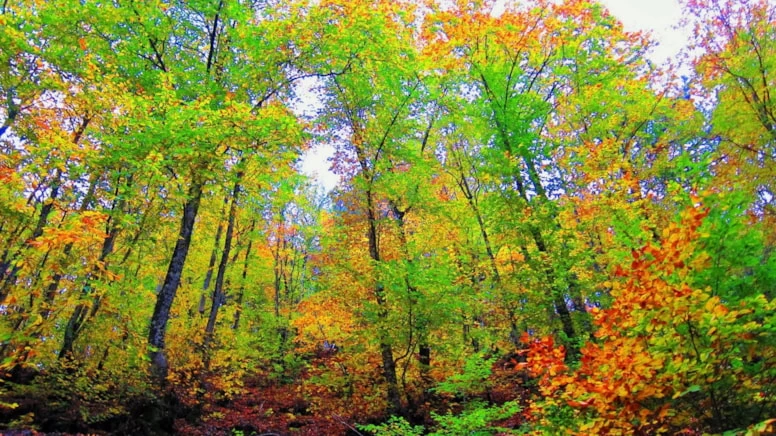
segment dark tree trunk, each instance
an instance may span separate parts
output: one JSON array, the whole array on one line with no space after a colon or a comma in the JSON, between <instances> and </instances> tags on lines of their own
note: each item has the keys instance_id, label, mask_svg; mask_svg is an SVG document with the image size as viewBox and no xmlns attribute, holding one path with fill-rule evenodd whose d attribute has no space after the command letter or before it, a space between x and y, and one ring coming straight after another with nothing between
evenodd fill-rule
<instances>
[{"instance_id":1,"label":"dark tree trunk","mask_svg":"<svg viewBox=\"0 0 776 436\"><path fill-rule=\"evenodd\" d=\"M45 320L49 318L53 312L53 305L62 277L62 272L58 271L53 276L44 293L44 298L38 310L39 315ZM44 340L43 336L40 332L40 327L36 328L32 328L25 336L29 338L25 344L21 347L29 351L19 354L16 359L17 363L22 363L27 361L33 348L31 344L31 339L37 337L40 341ZM87 192L79 209L81 213L89 209L92 203L97 182L97 177L92 177ZM72 251L74 244L70 241L63 250L63 258L67 261ZM27 317L22 317L20 322L16 324L15 331L19 331L25 328ZM43 269L50 252L47 252L38 270L40 274ZM31 295L30 300L30 308L33 308L33 300Z\"/></svg>"},{"instance_id":2,"label":"dark tree trunk","mask_svg":"<svg viewBox=\"0 0 776 436\"><path fill-rule=\"evenodd\" d=\"M240 180L243 173L238 173L232 194L231 202L225 238L224 247L218 267L214 289L212 296L212 304L205 332L205 351L208 352L208 348L212 341L214 334L219 307L224 304L226 296L224 289L224 279L232 244L237 206L237 202L240 190Z\"/></svg>"},{"instance_id":3,"label":"dark tree trunk","mask_svg":"<svg viewBox=\"0 0 776 436\"><path fill-rule=\"evenodd\" d=\"M432 381L429 373L431 361L431 348L428 342L428 322L424 314L413 315L413 308L419 305L418 298L420 294L417 288L412 285L411 278L408 271L405 270L404 279L409 301L409 324L410 328L408 353L414 349L413 334L416 334L420 338L418 341L419 352L418 357L421 383L423 387L423 402L425 402L426 389ZM400 248L404 259L409 266L414 263L408 248L408 243L405 218L408 211L409 207L402 210L395 204L391 202L392 209L397 223L399 232ZM404 386L404 376L406 372L406 365L402 377L402 382ZM412 405L412 400L408 397L408 402Z\"/></svg>"},{"instance_id":4,"label":"dark tree trunk","mask_svg":"<svg viewBox=\"0 0 776 436\"><path fill-rule=\"evenodd\" d=\"M226 207L228 203L228 196L224 202L223 208L219 217L219 225L218 225L214 244L209 261L207 270L198 307L199 314L204 314L206 306L207 294L212 278L213 272L217 258L217 253L220 246L220 241L223 230L223 223L220 218L224 215Z\"/></svg>"},{"instance_id":5,"label":"dark tree trunk","mask_svg":"<svg viewBox=\"0 0 776 436\"><path fill-rule=\"evenodd\" d=\"M118 264L120 265L124 265L132 254L134 249L137 245L141 237L146 231L146 224L150 215L152 214L153 208L153 204L157 197L152 197L141 218L136 230L128 243L125 243L127 249Z\"/></svg>"},{"instance_id":6,"label":"dark tree trunk","mask_svg":"<svg viewBox=\"0 0 776 436\"><path fill-rule=\"evenodd\" d=\"M397 377L396 364L394 360L392 346L383 337L380 344L383 371L383 375L387 384L387 398L389 406L388 414L402 414L403 410L400 392L398 386L398 381Z\"/></svg>"},{"instance_id":7,"label":"dark tree trunk","mask_svg":"<svg viewBox=\"0 0 776 436\"><path fill-rule=\"evenodd\" d=\"M550 284L552 293L553 305L561 321L563 331L569 340L567 358L573 360L579 352L575 340L576 334L569 310L565 300L566 290L554 285L555 272L552 266L545 265L545 273ZM524 151L521 155L528 171L528 177L539 200L545 203L549 202L534 162ZM494 114L494 121L501 141L505 150L511 152L515 151L505 124L499 120L498 114ZM536 227L530 225L529 230L540 252L548 252L540 231ZM491 103L496 103L498 100L484 75L480 75L481 82ZM515 179L521 197L528 203L528 199L524 182L520 176L516 174ZM556 218L554 213L552 219Z\"/></svg>"},{"instance_id":8,"label":"dark tree trunk","mask_svg":"<svg viewBox=\"0 0 776 436\"><path fill-rule=\"evenodd\" d=\"M193 181L188 194L188 198L184 206L179 233L162 287L158 294L153 314L151 319L148 338L150 349L149 356L151 360L152 369L156 376L163 380L167 377L168 364L165 352L165 339L167 323L169 319L170 311L178 288L180 284L182 274L189 249L203 189L203 181Z\"/></svg>"},{"instance_id":9,"label":"dark tree trunk","mask_svg":"<svg viewBox=\"0 0 776 436\"><path fill-rule=\"evenodd\" d=\"M467 180L461 163L459 163L460 178L458 184L472 211L475 215L483 242L485 244L486 252L488 256L494 280L498 283L500 279L496 263L496 259L483 217L478 206L478 201Z\"/></svg>"},{"instance_id":10,"label":"dark tree trunk","mask_svg":"<svg viewBox=\"0 0 776 436\"><path fill-rule=\"evenodd\" d=\"M23 224L18 224L16 228L6 233L7 237L5 240L4 245L5 249L0 257L0 285L1 285L11 265L13 258L11 251L11 247L16 244L18 240L26 230L27 226Z\"/></svg>"},{"instance_id":11,"label":"dark tree trunk","mask_svg":"<svg viewBox=\"0 0 776 436\"><path fill-rule=\"evenodd\" d=\"M252 248L252 234L254 230L256 222L254 218L251 223L248 238L248 242L243 263L243 266L240 286L236 301L236 306L232 328L234 330L238 329L242 311L242 306L244 294L245 284L247 276L249 260Z\"/></svg>"},{"instance_id":12,"label":"dark tree trunk","mask_svg":"<svg viewBox=\"0 0 776 436\"><path fill-rule=\"evenodd\" d=\"M282 234L285 222L285 218L282 208L280 214L280 219L277 225L276 230L275 250L273 254L273 259L274 263L273 267L274 279L274 315L277 321L280 317L280 303L282 279L285 272L283 271L284 263L281 259L281 241L286 237Z\"/></svg>"},{"instance_id":13,"label":"dark tree trunk","mask_svg":"<svg viewBox=\"0 0 776 436\"><path fill-rule=\"evenodd\" d=\"M421 379L426 385L430 384L432 380L430 376L431 360L431 348L425 339L420 342L419 348L419 355L420 375Z\"/></svg>"},{"instance_id":14,"label":"dark tree trunk","mask_svg":"<svg viewBox=\"0 0 776 436\"><path fill-rule=\"evenodd\" d=\"M402 414L403 408L399 388L395 361L390 340L381 325L379 337L383 371L383 375L387 384L387 398L390 410L389 414ZM374 204L371 190L367 190L366 194L367 204L368 234L369 253L372 260L376 263L380 262L380 258L378 242L377 221L374 209ZM378 279L375 284L375 298L379 307L378 312L379 319L384 322L387 320L388 316L386 305L384 285Z\"/></svg>"},{"instance_id":15,"label":"dark tree trunk","mask_svg":"<svg viewBox=\"0 0 776 436\"><path fill-rule=\"evenodd\" d=\"M560 319L563 331L569 341L568 348L567 359L573 360L578 354L578 346L575 341L576 333L568 306L565 300L566 292L555 284L555 271L551 265L545 265L545 274L552 289L552 296L554 308ZM530 232L538 249L542 253L547 253L548 249L540 232L535 226L530 226Z\"/></svg>"}]
</instances>

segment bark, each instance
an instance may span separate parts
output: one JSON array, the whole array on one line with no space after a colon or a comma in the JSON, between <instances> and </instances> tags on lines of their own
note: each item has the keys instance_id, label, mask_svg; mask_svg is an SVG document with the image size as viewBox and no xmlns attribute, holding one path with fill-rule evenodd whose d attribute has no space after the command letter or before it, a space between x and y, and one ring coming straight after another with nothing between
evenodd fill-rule
<instances>
[{"instance_id":1,"label":"bark","mask_svg":"<svg viewBox=\"0 0 776 436\"><path fill-rule=\"evenodd\" d=\"M118 265L124 265L127 261L133 252L133 250L137 245L141 237L146 230L146 224L153 210L153 204L157 197L152 197L144 211L137 226L137 230L134 234L129 242L124 244L128 247Z\"/></svg>"},{"instance_id":2,"label":"bark","mask_svg":"<svg viewBox=\"0 0 776 436\"><path fill-rule=\"evenodd\" d=\"M419 353L420 375L421 379L426 385L430 384L432 380L429 372L431 367L431 348L429 344L424 340L419 344Z\"/></svg>"},{"instance_id":3,"label":"bark","mask_svg":"<svg viewBox=\"0 0 776 436\"><path fill-rule=\"evenodd\" d=\"M217 258L217 253L220 246L220 241L223 230L223 223L220 219L224 214L229 199L225 198L224 204L220 215L219 216L219 225L218 225L214 244L209 261L208 267L204 281L201 295L198 307L199 314L204 314L206 306L207 292L209 288Z\"/></svg>"},{"instance_id":4,"label":"bark","mask_svg":"<svg viewBox=\"0 0 776 436\"><path fill-rule=\"evenodd\" d=\"M467 183L465 176L461 175L461 187L468 202L476 218L482 239L486 249L494 279L497 283L500 282L500 278L497 267L495 254L481 213L473 193Z\"/></svg>"},{"instance_id":5,"label":"bark","mask_svg":"<svg viewBox=\"0 0 776 436\"><path fill-rule=\"evenodd\" d=\"M150 349L149 355L153 373L163 381L167 376L168 364L165 352L165 339L167 323L169 319L171 308L177 292L190 246L195 222L199 208L204 183L195 179L190 187L187 200L184 205L179 232L179 236L173 251L162 287L158 294L153 314L151 319L148 338Z\"/></svg>"},{"instance_id":6,"label":"bark","mask_svg":"<svg viewBox=\"0 0 776 436\"><path fill-rule=\"evenodd\" d=\"M407 350L404 356L400 356L397 361L408 356L415 348L416 343L413 338L416 336L420 339L417 342L419 350L418 359L419 363L420 377L423 387L423 402L425 402L425 389L432 381L429 373L431 361L430 356L431 349L427 339L428 322L423 314L414 314L414 309L418 304L418 298L419 292L417 288L412 285L408 270L404 272L404 278L406 289L408 294L409 308L409 320L408 324L410 329ZM399 235L401 253L407 265L412 265L413 261L408 250L408 242L405 225L406 223L405 218L409 208L402 210L395 204L391 202L393 213L397 220ZM405 389L406 394L405 374L411 359L408 359L404 366L402 374L402 385ZM412 407L412 399L408 397L408 402Z\"/></svg>"},{"instance_id":7,"label":"bark","mask_svg":"<svg viewBox=\"0 0 776 436\"><path fill-rule=\"evenodd\" d=\"M545 274L549 283L552 288L553 296L553 302L555 309L561 320L563 330L568 339L574 339L576 334L568 307L564 297L565 293L554 284L555 280L555 272L551 265L546 265L545 270ZM542 253L548 253L548 249L539 230L531 225L530 231L538 250ZM569 352L576 352L575 348L571 347Z\"/></svg>"},{"instance_id":8,"label":"bark","mask_svg":"<svg viewBox=\"0 0 776 436\"><path fill-rule=\"evenodd\" d=\"M387 386L387 398L389 406L388 413L392 415L395 414L401 414L403 410L398 384L396 364L393 358L393 352L391 344L385 341L385 339L381 339L380 347L381 353L383 371L383 375L386 380Z\"/></svg>"},{"instance_id":9,"label":"bark","mask_svg":"<svg viewBox=\"0 0 776 436\"><path fill-rule=\"evenodd\" d=\"M7 237L4 242L5 249L0 257L0 285L2 285L2 281L11 266L14 258L12 255L11 247L15 245L27 228L27 227L24 223L20 223L14 229L9 231L6 233Z\"/></svg>"},{"instance_id":10,"label":"bark","mask_svg":"<svg viewBox=\"0 0 776 436\"><path fill-rule=\"evenodd\" d=\"M243 263L243 266L240 286L236 301L236 306L232 328L232 329L237 330L239 326L242 310L242 306L249 261L252 248L252 238L250 235L254 230L256 222L255 219L251 222L251 226L249 232L248 242Z\"/></svg>"},{"instance_id":11,"label":"bark","mask_svg":"<svg viewBox=\"0 0 776 436\"><path fill-rule=\"evenodd\" d=\"M353 108L345 107L346 113L353 131L352 142L354 146L358 163L361 170L360 175L365 183L365 209L367 221L367 231L369 254L373 264L377 266L381 261L378 243L378 236L376 207L372 191L377 174L376 169L370 166L370 162L375 163L379 161L392 129L396 126L405 106L409 104L412 91L394 112L390 121L383 131L381 138L375 145L373 157L368 156L364 146L364 132L361 125L360 115ZM379 321L379 330L378 337L382 363L383 375L387 385L386 391L388 404L388 414L406 414L402 403L390 335L386 328L389 315L384 286L379 275L374 282L374 298L378 307L377 314Z\"/></svg>"},{"instance_id":12,"label":"bark","mask_svg":"<svg viewBox=\"0 0 776 436\"><path fill-rule=\"evenodd\" d=\"M282 208L277 226L275 246L275 250L273 253L274 269L274 315L278 325L277 330L281 340L281 344L285 345L289 333L287 328L280 323L281 291L284 291L284 295L286 304L290 301L290 295L288 275L294 273L289 271L287 267L288 263L287 246L287 240L284 234L286 217Z\"/></svg>"},{"instance_id":13,"label":"bark","mask_svg":"<svg viewBox=\"0 0 776 436\"><path fill-rule=\"evenodd\" d=\"M243 269L242 276L240 280L240 290L237 296L237 307L234 312L234 321L232 324L232 329L237 330L240 325L240 317L242 314L242 304L243 296L245 293L245 282L248 275L248 261L251 257L251 250L253 247L253 239L250 235L256 227L256 218L251 223L251 229L247 232L249 233L248 240L248 246L245 250L245 257L243 260Z\"/></svg>"},{"instance_id":14,"label":"bark","mask_svg":"<svg viewBox=\"0 0 776 436\"><path fill-rule=\"evenodd\" d=\"M392 347L386 333L381 327L379 336L381 356L382 360L383 375L387 384L387 397L390 414L399 414L403 412L403 408L399 388L395 361ZM374 209L375 209L371 190L369 188L366 192L367 207L368 235L369 254L372 260L376 263L380 262L380 257L378 244L377 221ZM378 316L381 321L386 321L388 316L386 305L384 285L378 279L375 284L374 291L375 298L378 305Z\"/></svg>"},{"instance_id":15,"label":"bark","mask_svg":"<svg viewBox=\"0 0 776 436\"><path fill-rule=\"evenodd\" d=\"M285 221L285 216L281 207L279 220L276 227L276 239L273 253L274 293L274 315L276 320L280 318L280 301L282 278L285 274L284 267L284 263L281 259L281 240L285 239L283 232Z\"/></svg>"},{"instance_id":16,"label":"bark","mask_svg":"<svg viewBox=\"0 0 776 436\"><path fill-rule=\"evenodd\" d=\"M281 271L282 265L278 259L279 253L279 247L275 255L274 278L274 316L276 320L280 318L280 305L281 283ZM279 229L277 237L281 238ZM277 226L280 228L280 225Z\"/></svg>"},{"instance_id":17,"label":"bark","mask_svg":"<svg viewBox=\"0 0 776 436\"><path fill-rule=\"evenodd\" d=\"M218 267L214 289L212 296L212 304L205 332L205 348L206 352L213 339L219 308L225 303L226 295L224 289L224 278L228 263L234 232L235 220L237 209L237 202L240 190L240 180L243 173L238 173L232 194L231 203L229 211L228 223L225 236L224 247Z\"/></svg>"}]
</instances>

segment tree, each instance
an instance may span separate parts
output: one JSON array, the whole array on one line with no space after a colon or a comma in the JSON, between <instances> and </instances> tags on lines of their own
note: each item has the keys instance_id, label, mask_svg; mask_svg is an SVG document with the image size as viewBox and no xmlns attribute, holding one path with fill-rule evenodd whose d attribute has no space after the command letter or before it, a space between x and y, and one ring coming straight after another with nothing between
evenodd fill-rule
<instances>
[{"instance_id":1,"label":"tree","mask_svg":"<svg viewBox=\"0 0 776 436\"><path fill-rule=\"evenodd\" d=\"M696 72L692 90L695 97L708 103L709 139L717 148L715 172L729 180L739 189L743 189L757 197L757 207L764 210L770 220L773 215L773 173L768 170L773 168L774 152L773 144L776 139L776 103L772 97L774 78L774 21L776 17L776 8L773 3L765 0L735 2L722 0L685 2L685 20L693 29L692 48L695 54L691 59Z\"/></svg>"},{"instance_id":2,"label":"tree","mask_svg":"<svg viewBox=\"0 0 776 436\"><path fill-rule=\"evenodd\" d=\"M498 2L494 0L431 2L374 0L126 2L20 0L2 2L0 23L0 428L48 432L157 434L286 433L332 434L352 430L446 434L468 432L689 433L774 430L774 318L776 271L773 224L772 7L771 1L686 0L685 17L693 27L690 75L671 64L657 67L645 58L652 44L647 34L629 33L599 3L589 0ZM335 147L332 169L341 177L337 191L321 196L297 170L299 153L312 141Z\"/></svg>"}]
</instances>

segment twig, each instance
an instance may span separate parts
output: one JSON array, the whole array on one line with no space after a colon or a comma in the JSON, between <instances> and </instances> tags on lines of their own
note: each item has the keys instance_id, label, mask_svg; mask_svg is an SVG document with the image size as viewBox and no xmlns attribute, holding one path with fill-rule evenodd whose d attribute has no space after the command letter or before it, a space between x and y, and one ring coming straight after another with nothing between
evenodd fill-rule
<instances>
[{"instance_id":1,"label":"twig","mask_svg":"<svg viewBox=\"0 0 776 436\"><path fill-rule=\"evenodd\" d=\"M343 418L338 415L332 415L332 418L339 422L353 431L359 436L365 436L355 428L346 422Z\"/></svg>"}]
</instances>

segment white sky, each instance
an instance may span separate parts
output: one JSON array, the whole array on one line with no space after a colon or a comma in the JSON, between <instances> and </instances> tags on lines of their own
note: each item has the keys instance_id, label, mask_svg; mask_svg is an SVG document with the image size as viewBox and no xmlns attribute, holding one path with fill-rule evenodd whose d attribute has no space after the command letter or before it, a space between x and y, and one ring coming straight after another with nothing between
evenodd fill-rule
<instances>
[{"instance_id":1,"label":"white sky","mask_svg":"<svg viewBox=\"0 0 776 436\"><path fill-rule=\"evenodd\" d=\"M626 30L637 31L637 30L652 31L653 37L659 44L653 54L652 59L656 62L660 63L675 56L681 50L688 39L687 34L673 28L679 24L681 10L678 0L598 0L608 8L610 12L622 22Z\"/></svg>"},{"instance_id":2,"label":"white sky","mask_svg":"<svg viewBox=\"0 0 776 436\"><path fill-rule=\"evenodd\" d=\"M633 31L651 31L654 38L659 44L654 50L651 57L654 62L661 63L676 56L687 40L686 34L672 28L677 25L680 18L681 10L678 0L599 0L622 22L626 30ZM328 161L333 155L334 151L331 146L319 145L305 153L299 166L303 172L312 178L328 192L332 190L338 182L338 177L329 170L332 163ZM502 3L509 0L498 0Z\"/></svg>"}]
</instances>

